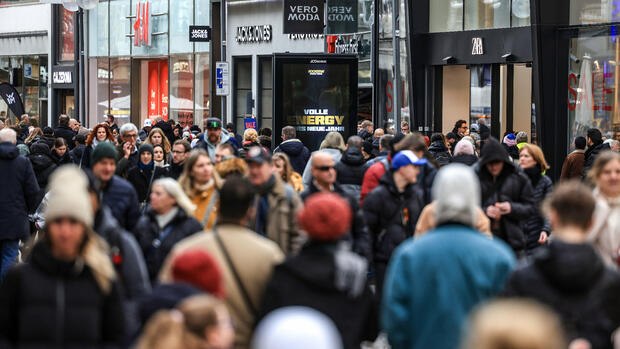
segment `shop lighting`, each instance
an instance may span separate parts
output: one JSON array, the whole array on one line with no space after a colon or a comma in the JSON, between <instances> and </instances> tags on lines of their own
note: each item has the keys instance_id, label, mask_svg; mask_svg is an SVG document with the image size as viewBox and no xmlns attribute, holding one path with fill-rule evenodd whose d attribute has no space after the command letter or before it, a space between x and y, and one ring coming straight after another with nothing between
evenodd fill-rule
<instances>
[{"instance_id":1,"label":"shop lighting","mask_svg":"<svg viewBox=\"0 0 620 349\"><path fill-rule=\"evenodd\" d=\"M446 64L452 64L456 63L456 59L452 56L449 56L445 57L441 60Z\"/></svg>"},{"instance_id":2,"label":"shop lighting","mask_svg":"<svg viewBox=\"0 0 620 349\"><path fill-rule=\"evenodd\" d=\"M509 53L506 53L501 56L504 60L504 61L508 62L513 60L514 59L514 55L512 53L508 52Z\"/></svg>"}]
</instances>

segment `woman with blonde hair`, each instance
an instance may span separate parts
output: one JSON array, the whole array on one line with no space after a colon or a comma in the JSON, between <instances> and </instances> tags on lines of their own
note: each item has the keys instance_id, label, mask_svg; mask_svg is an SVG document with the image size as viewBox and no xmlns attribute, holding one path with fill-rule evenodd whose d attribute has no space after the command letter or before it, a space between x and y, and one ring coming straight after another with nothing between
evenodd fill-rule
<instances>
[{"instance_id":1,"label":"woman with blonde hair","mask_svg":"<svg viewBox=\"0 0 620 349\"><path fill-rule=\"evenodd\" d=\"M481 307L473 313L464 343L461 348L466 349L566 349L567 345L560 320L550 309L538 303L523 299L506 299L492 302Z\"/></svg>"},{"instance_id":2,"label":"woman with blonde hair","mask_svg":"<svg viewBox=\"0 0 620 349\"><path fill-rule=\"evenodd\" d=\"M588 241L593 244L607 265L616 270L620 270L620 154L612 151L605 151L598 156L589 175L596 185L596 187L593 193L597 202L595 211L593 217L593 224L588 234Z\"/></svg>"},{"instance_id":3,"label":"woman with blonde hair","mask_svg":"<svg viewBox=\"0 0 620 349\"><path fill-rule=\"evenodd\" d=\"M105 123L102 123L95 126L88 136L86 140L86 147L84 150L80 163L80 168L90 168L91 166L90 162L91 158L91 154L94 149L99 143L107 141L114 144L114 137L112 132L109 126Z\"/></svg>"},{"instance_id":4,"label":"woman with blonde hair","mask_svg":"<svg viewBox=\"0 0 620 349\"><path fill-rule=\"evenodd\" d=\"M155 314L147 324L137 345L137 349L164 349L173 348L196 349L231 349L234 342L234 331L230 315L224 303L218 299L205 295L196 295L183 300L175 309L169 311L163 310Z\"/></svg>"},{"instance_id":5,"label":"woman with blonde hair","mask_svg":"<svg viewBox=\"0 0 620 349\"><path fill-rule=\"evenodd\" d=\"M214 166L205 150L201 149L195 149L190 154L185 163L185 167L179 179L179 183L185 193L196 207L194 216L206 230L210 230L215 225L219 206L219 188L221 185L221 181L214 169Z\"/></svg>"},{"instance_id":6,"label":"woman with blonde hair","mask_svg":"<svg viewBox=\"0 0 620 349\"><path fill-rule=\"evenodd\" d=\"M258 136L259 138L257 131L254 129L246 129L243 136L242 148L239 151L240 158L245 158L245 156L249 150L251 148L255 146L260 146Z\"/></svg>"},{"instance_id":7,"label":"woman with blonde hair","mask_svg":"<svg viewBox=\"0 0 620 349\"><path fill-rule=\"evenodd\" d=\"M202 230L200 223L193 216L196 207L186 195L178 182L170 178L164 178L154 181L150 194L150 206L139 220L134 229L137 240L143 251L151 281L155 280L164 261L175 244L185 238Z\"/></svg>"},{"instance_id":8,"label":"woman with blonde hair","mask_svg":"<svg viewBox=\"0 0 620 349\"><path fill-rule=\"evenodd\" d=\"M41 129L37 127L35 127L30 131L29 136L25 139L24 143L29 147L31 144L36 142L42 135L43 137L43 133Z\"/></svg>"},{"instance_id":9,"label":"woman with blonde hair","mask_svg":"<svg viewBox=\"0 0 620 349\"><path fill-rule=\"evenodd\" d=\"M537 213L524 222L523 227L526 239L526 245L527 253L531 255L535 249L541 245L546 243L549 236L550 230L549 221L543 215L540 209L542 203L553 190L553 185L552 180L544 173L550 168L547 163L541 148L536 145L528 144L523 144L519 152L519 164L531 182L533 190L533 199L538 208Z\"/></svg>"},{"instance_id":10,"label":"woman with blonde hair","mask_svg":"<svg viewBox=\"0 0 620 349\"><path fill-rule=\"evenodd\" d=\"M150 132L145 141L147 143L152 145L153 146L158 145L162 145L166 154L170 154L171 152L171 148L172 148L169 141L162 130L159 128L153 128Z\"/></svg>"},{"instance_id":11,"label":"woman with blonde hair","mask_svg":"<svg viewBox=\"0 0 620 349\"><path fill-rule=\"evenodd\" d=\"M13 347L43 347L51 342L56 347L92 348L120 346L124 333L124 317L120 293L116 282L115 271L107 251L107 245L91 228L94 221L86 176L74 165L67 165L58 169L52 176L50 183L50 193L45 213L46 226L41 239L34 244L26 262L11 269L0 289L0 308L3 314L0 320L0 342Z\"/></svg>"},{"instance_id":12,"label":"woman with blonde hair","mask_svg":"<svg viewBox=\"0 0 620 349\"><path fill-rule=\"evenodd\" d=\"M289 158L284 152L281 152L273 154L272 159L273 170L274 174L280 176L282 180L290 185L299 193L304 191L303 181L301 175L293 170Z\"/></svg>"}]
</instances>

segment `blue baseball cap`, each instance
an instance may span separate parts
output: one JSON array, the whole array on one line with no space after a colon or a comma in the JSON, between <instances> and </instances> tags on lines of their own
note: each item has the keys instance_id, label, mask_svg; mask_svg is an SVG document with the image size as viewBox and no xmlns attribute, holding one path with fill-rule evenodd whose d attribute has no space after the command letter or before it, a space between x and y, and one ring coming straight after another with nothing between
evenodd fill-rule
<instances>
[{"instance_id":1,"label":"blue baseball cap","mask_svg":"<svg viewBox=\"0 0 620 349\"><path fill-rule=\"evenodd\" d=\"M404 166L411 165L421 166L426 164L427 160L423 158L421 159L416 156L411 150L405 150L396 154L392 161L391 166L393 170L397 170Z\"/></svg>"}]
</instances>

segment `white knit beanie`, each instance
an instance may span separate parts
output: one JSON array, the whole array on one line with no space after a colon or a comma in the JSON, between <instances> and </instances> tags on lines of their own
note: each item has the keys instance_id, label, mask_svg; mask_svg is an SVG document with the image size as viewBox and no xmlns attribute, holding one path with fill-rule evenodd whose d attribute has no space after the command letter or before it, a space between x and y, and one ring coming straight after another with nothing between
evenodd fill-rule
<instances>
[{"instance_id":1,"label":"white knit beanie","mask_svg":"<svg viewBox=\"0 0 620 349\"><path fill-rule=\"evenodd\" d=\"M65 217L69 217L84 223L87 227L91 227L93 223L93 215L90 198L88 190L88 180L85 174L75 165L64 165L52 173L49 186L49 198L45 212L46 224L58 218Z\"/></svg>"},{"instance_id":2,"label":"white knit beanie","mask_svg":"<svg viewBox=\"0 0 620 349\"><path fill-rule=\"evenodd\" d=\"M435 212L437 225L447 222L461 223L471 227L475 226L477 214L477 209L480 205L480 189L478 177L471 168L462 164L451 164L441 168L434 181L432 189L433 198L437 206Z\"/></svg>"}]
</instances>

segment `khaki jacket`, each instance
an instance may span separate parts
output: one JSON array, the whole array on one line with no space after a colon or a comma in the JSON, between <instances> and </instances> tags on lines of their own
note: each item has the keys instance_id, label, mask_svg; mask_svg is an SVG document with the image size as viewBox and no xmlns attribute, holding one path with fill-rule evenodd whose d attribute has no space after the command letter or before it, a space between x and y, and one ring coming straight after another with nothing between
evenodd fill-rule
<instances>
[{"instance_id":1,"label":"khaki jacket","mask_svg":"<svg viewBox=\"0 0 620 349\"><path fill-rule=\"evenodd\" d=\"M297 220L297 214L303 205L298 193L289 187L290 192L287 196L285 186L290 186L282 181L279 176L275 176L275 183L273 189L268 195L268 200L269 208L266 232L267 237L278 244L282 250L287 255L294 254L298 252L305 241L305 237L300 232ZM251 225L251 229L256 230L256 219L252 219ZM257 196L256 205L258 201Z\"/></svg>"},{"instance_id":2,"label":"khaki jacket","mask_svg":"<svg viewBox=\"0 0 620 349\"><path fill-rule=\"evenodd\" d=\"M254 232L244 227L232 225L221 225L217 227L218 233L251 300L253 306L259 311L262 300L263 293L270 278L274 267L283 261L284 255L278 246L273 242L258 235ZM186 251L196 249L203 250L211 255L217 262L223 275L226 297L225 301L236 326L235 349L242 349L249 348L255 323L254 316L244 300L243 296L223 253L212 231L196 234L181 241L171 251L160 272L160 282L172 282L171 269L173 259Z\"/></svg>"},{"instance_id":3,"label":"khaki jacket","mask_svg":"<svg viewBox=\"0 0 620 349\"><path fill-rule=\"evenodd\" d=\"M435 209L437 203L433 202L424 208L419 217L416 227L414 236L417 238L423 235L427 232L431 230L436 228ZM490 227L490 221L482 209L478 207L477 210L477 215L476 224L474 228L483 234L491 238L492 238L492 235Z\"/></svg>"}]
</instances>

